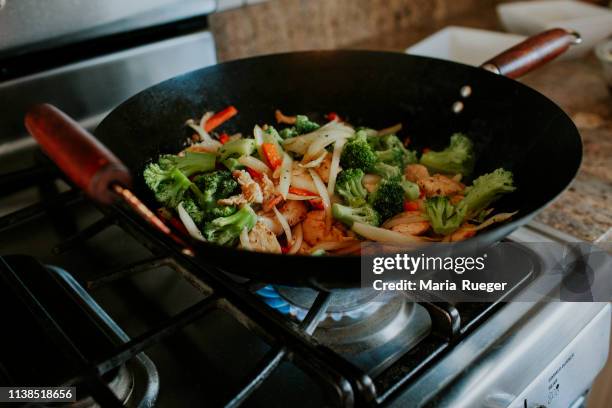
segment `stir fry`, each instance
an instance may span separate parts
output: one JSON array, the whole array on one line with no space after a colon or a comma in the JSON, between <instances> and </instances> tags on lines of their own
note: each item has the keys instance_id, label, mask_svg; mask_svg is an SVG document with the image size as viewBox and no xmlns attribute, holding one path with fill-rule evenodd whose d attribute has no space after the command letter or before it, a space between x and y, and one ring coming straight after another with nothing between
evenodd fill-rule
<instances>
[{"instance_id":1,"label":"stir fry","mask_svg":"<svg viewBox=\"0 0 612 408\"><path fill-rule=\"evenodd\" d=\"M213 132L239 112L231 106L217 113L208 112L198 121L190 120L185 124L195 132L188 147L179 154L164 154L144 169L144 179L162 207L159 212L170 224L197 239L224 246L237 246L246 250L275 253L320 255L359 253L363 241L394 243L450 242L464 240L493 224L509 220L515 213L493 213L492 204L503 195L515 190L512 173L501 168L473 179L469 186L461 181L471 179L475 160L472 140L460 132L451 136L447 147L440 151L427 150L420 154L407 148L397 134L402 128L401 124L385 129L355 128L334 113L327 114L327 122L321 125L304 115L290 116L276 110L277 129L273 125L255 126L251 136Z\"/></svg>"}]
</instances>

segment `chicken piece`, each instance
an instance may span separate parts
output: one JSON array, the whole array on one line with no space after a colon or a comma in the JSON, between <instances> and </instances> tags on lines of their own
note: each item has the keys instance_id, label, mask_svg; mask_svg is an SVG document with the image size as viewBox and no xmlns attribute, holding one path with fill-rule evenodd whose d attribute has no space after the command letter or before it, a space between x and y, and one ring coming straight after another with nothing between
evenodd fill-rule
<instances>
[{"instance_id":1,"label":"chicken piece","mask_svg":"<svg viewBox=\"0 0 612 408\"><path fill-rule=\"evenodd\" d=\"M251 250L258 252L281 253L281 247L274 233L263 223L258 221L248 234Z\"/></svg>"},{"instance_id":2,"label":"chicken piece","mask_svg":"<svg viewBox=\"0 0 612 408\"><path fill-rule=\"evenodd\" d=\"M426 197L439 196L452 196L462 192L465 189L463 184L450 178L440 174L434 174L436 175L418 179L417 183L422 192L423 190Z\"/></svg>"},{"instance_id":3,"label":"chicken piece","mask_svg":"<svg viewBox=\"0 0 612 408\"><path fill-rule=\"evenodd\" d=\"M264 173L262 177L259 179L257 181L262 191L263 197L263 211L267 212L271 211L273 207L279 204L283 199L282 195L278 193L273 183L268 176Z\"/></svg>"},{"instance_id":4,"label":"chicken piece","mask_svg":"<svg viewBox=\"0 0 612 408\"><path fill-rule=\"evenodd\" d=\"M306 243L313 246L320 242L341 241L345 236L343 230L333 224L330 229L327 231L325 220L325 211L320 210L318 211L309 211L302 225L303 231L303 238Z\"/></svg>"},{"instance_id":5,"label":"chicken piece","mask_svg":"<svg viewBox=\"0 0 612 408\"><path fill-rule=\"evenodd\" d=\"M443 242L452 242L461 241L473 237L477 232L474 225L466 223L464 224L458 229L450 235L444 237Z\"/></svg>"},{"instance_id":6,"label":"chicken piece","mask_svg":"<svg viewBox=\"0 0 612 408\"><path fill-rule=\"evenodd\" d=\"M428 221L418 221L420 222L415 222L404 224L399 224L392 227L391 230L401 233L401 234L415 236L420 235L424 233L428 230L430 226Z\"/></svg>"},{"instance_id":7,"label":"chicken piece","mask_svg":"<svg viewBox=\"0 0 612 408\"><path fill-rule=\"evenodd\" d=\"M232 176L236 179L241 188L242 193L225 199L218 200L218 204L223 205L240 205L248 203L263 203L263 194L260 185L252 179L249 173L243 170L237 170L232 172Z\"/></svg>"},{"instance_id":8,"label":"chicken piece","mask_svg":"<svg viewBox=\"0 0 612 408\"><path fill-rule=\"evenodd\" d=\"M332 154L328 152L325 156L325 157L319 166L314 169L316 172L320 177L324 183L328 183L331 165L332 158Z\"/></svg>"},{"instance_id":9,"label":"chicken piece","mask_svg":"<svg viewBox=\"0 0 612 408\"><path fill-rule=\"evenodd\" d=\"M301 201L288 200L278 210L286 219L289 225L292 226L296 225L301 222L306 218L308 209L305 203ZM265 224L269 229L277 235L281 235L284 231L275 214L268 212L259 212L259 220Z\"/></svg>"},{"instance_id":10,"label":"chicken piece","mask_svg":"<svg viewBox=\"0 0 612 408\"><path fill-rule=\"evenodd\" d=\"M407 180L417 183L419 180L427 178L430 176L428 170L424 165L418 164L408 164L405 169L405 175Z\"/></svg>"}]
</instances>

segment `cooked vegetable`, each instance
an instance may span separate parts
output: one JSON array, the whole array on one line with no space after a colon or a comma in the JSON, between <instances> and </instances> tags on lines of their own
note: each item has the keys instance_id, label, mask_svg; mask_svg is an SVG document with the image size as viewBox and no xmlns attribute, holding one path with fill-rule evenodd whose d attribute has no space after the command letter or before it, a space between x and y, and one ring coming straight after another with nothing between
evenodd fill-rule
<instances>
[{"instance_id":1,"label":"cooked vegetable","mask_svg":"<svg viewBox=\"0 0 612 408\"><path fill-rule=\"evenodd\" d=\"M199 204L204 213L204 220L208 220L219 217L224 217L233 214L237 210L235 206L222 206L217 203L218 200L232 196L240 191L238 187L238 183L233 179L231 173L228 171L221 170L197 176L194 179L194 183L197 188L194 192Z\"/></svg>"},{"instance_id":2,"label":"cooked vegetable","mask_svg":"<svg viewBox=\"0 0 612 408\"><path fill-rule=\"evenodd\" d=\"M426 166L432 173L461 174L465 177L470 176L474 166L473 142L468 137L460 133L454 133L451 137L449 146L440 152L430 150L423 154L421 158L420 163Z\"/></svg>"},{"instance_id":3,"label":"cooked vegetable","mask_svg":"<svg viewBox=\"0 0 612 408\"><path fill-rule=\"evenodd\" d=\"M360 169L367 172L377 161L377 155L368 143L367 138L364 132L359 131L345 144L344 149L341 155L340 163L343 168L353 168Z\"/></svg>"},{"instance_id":4,"label":"cooked vegetable","mask_svg":"<svg viewBox=\"0 0 612 408\"><path fill-rule=\"evenodd\" d=\"M215 169L215 165L216 155L212 153L202 152L196 152L186 151L183 156L171 155L161 155L158 162L161 167L165 169L169 169L176 166L180 171L188 177L196 173L207 172Z\"/></svg>"},{"instance_id":5,"label":"cooked vegetable","mask_svg":"<svg viewBox=\"0 0 612 408\"><path fill-rule=\"evenodd\" d=\"M368 200L369 204L381 215L381 220L383 221L402 211L404 198L404 190L397 180L382 180L375 191L369 195Z\"/></svg>"},{"instance_id":6,"label":"cooked vegetable","mask_svg":"<svg viewBox=\"0 0 612 408\"><path fill-rule=\"evenodd\" d=\"M218 151L219 155L220 161L223 161L229 158L237 158L241 156L249 156L254 152L255 148L255 141L252 139L244 139L240 138L229 142L223 145Z\"/></svg>"},{"instance_id":7,"label":"cooked vegetable","mask_svg":"<svg viewBox=\"0 0 612 408\"><path fill-rule=\"evenodd\" d=\"M379 242L390 243L406 244L421 243L425 241L424 239L420 237L407 235L394 231L362 223L356 222L352 225L351 229L358 234L363 237L370 240Z\"/></svg>"},{"instance_id":8,"label":"cooked vegetable","mask_svg":"<svg viewBox=\"0 0 612 408\"><path fill-rule=\"evenodd\" d=\"M309 120L308 116L302 115L297 115L295 118L294 126L284 129L280 131L280 136L284 139L295 137L299 135L312 132L320 128L320 125L315 122Z\"/></svg>"},{"instance_id":9,"label":"cooked vegetable","mask_svg":"<svg viewBox=\"0 0 612 408\"><path fill-rule=\"evenodd\" d=\"M513 176L511 172L500 168L492 172L483 175L474 180L473 185L466 188L465 198L457 205L465 208L467 218L477 217L481 211L488 207L502 195L513 191L516 189L513 184Z\"/></svg>"},{"instance_id":10,"label":"cooked vegetable","mask_svg":"<svg viewBox=\"0 0 612 408\"><path fill-rule=\"evenodd\" d=\"M257 216L249 205L244 205L242 208L233 214L228 216L216 218L206 223L203 229L203 234L207 241L220 245L231 246L236 243L241 233L246 228L248 232L254 227L257 221Z\"/></svg>"},{"instance_id":11,"label":"cooked vegetable","mask_svg":"<svg viewBox=\"0 0 612 408\"><path fill-rule=\"evenodd\" d=\"M177 211L180 219L183 225L189 234L191 236L196 239L204 241L205 240L201 232L198 228L195 221L192 217L190 212L184 208L186 202L180 202L177 207ZM195 209L193 206L189 209L192 211L197 210L197 205ZM192 200L190 205L195 205ZM199 213L201 214L201 210Z\"/></svg>"},{"instance_id":12,"label":"cooked vegetable","mask_svg":"<svg viewBox=\"0 0 612 408\"><path fill-rule=\"evenodd\" d=\"M209 132L216 128L234 116L238 113L237 109L233 106L228 106L228 107L216 113L209 118L206 122L204 126L203 126L206 132Z\"/></svg>"},{"instance_id":13,"label":"cooked vegetable","mask_svg":"<svg viewBox=\"0 0 612 408\"><path fill-rule=\"evenodd\" d=\"M402 173L400 168L396 166L387 164L382 162L377 162L370 168L370 172L380 176L385 179L401 180Z\"/></svg>"},{"instance_id":14,"label":"cooked vegetable","mask_svg":"<svg viewBox=\"0 0 612 408\"><path fill-rule=\"evenodd\" d=\"M354 222L358 222L376 226L380 225L380 216L377 211L369 205L365 204L359 207L355 207L347 206L336 203L332 205L332 211L333 217L351 228Z\"/></svg>"},{"instance_id":15,"label":"cooked vegetable","mask_svg":"<svg viewBox=\"0 0 612 408\"><path fill-rule=\"evenodd\" d=\"M221 133L223 134L219 135L218 139L221 144L225 144L230 141L230 136L226 133Z\"/></svg>"},{"instance_id":16,"label":"cooked vegetable","mask_svg":"<svg viewBox=\"0 0 612 408\"><path fill-rule=\"evenodd\" d=\"M167 164L163 167L157 163L151 163L144 169L143 176L146 184L153 192L158 202L165 206L173 209L177 207L179 203L183 200L183 197L193 184L177 167Z\"/></svg>"},{"instance_id":17,"label":"cooked vegetable","mask_svg":"<svg viewBox=\"0 0 612 408\"><path fill-rule=\"evenodd\" d=\"M379 161L392 165L400 167L402 170L406 165L418 162L416 152L406 149L401 140L394 134L388 134L383 136L373 136L368 139L369 143L376 152Z\"/></svg>"},{"instance_id":18,"label":"cooked vegetable","mask_svg":"<svg viewBox=\"0 0 612 408\"><path fill-rule=\"evenodd\" d=\"M262 146L263 152L266 159L272 169L275 169L282 165L283 158L277 150L275 145L271 143L263 143Z\"/></svg>"},{"instance_id":19,"label":"cooked vegetable","mask_svg":"<svg viewBox=\"0 0 612 408\"><path fill-rule=\"evenodd\" d=\"M450 234L460 227L465 217L465 207L457 207L452 205L447 197L443 196L429 197L425 202L425 208L427 216L435 233L442 235Z\"/></svg>"},{"instance_id":20,"label":"cooked vegetable","mask_svg":"<svg viewBox=\"0 0 612 408\"><path fill-rule=\"evenodd\" d=\"M405 199L409 201L411 201L415 200L419 198L420 192L419 187L417 184L406 179L403 175L400 183L403 189L404 189Z\"/></svg>"},{"instance_id":21,"label":"cooked vegetable","mask_svg":"<svg viewBox=\"0 0 612 408\"><path fill-rule=\"evenodd\" d=\"M186 212L196 225L200 226L203 222L205 218L204 212L192 197L185 197L181 204L184 211Z\"/></svg>"},{"instance_id":22,"label":"cooked vegetable","mask_svg":"<svg viewBox=\"0 0 612 408\"><path fill-rule=\"evenodd\" d=\"M360 169L353 168L344 170L338 174L335 188L335 192L339 194L351 207L355 207L363 205L366 203L367 190L363 187L362 182L365 173Z\"/></svg>"}]
</instances>

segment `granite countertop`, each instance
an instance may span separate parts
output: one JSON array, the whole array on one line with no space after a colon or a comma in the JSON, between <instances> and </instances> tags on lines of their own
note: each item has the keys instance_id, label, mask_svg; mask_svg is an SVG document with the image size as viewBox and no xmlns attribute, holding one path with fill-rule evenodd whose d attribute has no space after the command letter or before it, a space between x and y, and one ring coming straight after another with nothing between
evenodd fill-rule
<instances>
[{"instance_id":1,"label":"granite countertop","mask_svg":"<svg viewBox=\"0 0 612 408\"><path fill-rule=\"evenodd\" d=\"M603 78L599 63L593 54L578 59L554 61L522 78L522 82L534 88L554 101L573 119L579 130L583 141L583 161L578 174L571 186L552 204L542 211L535 219L581 239L589 241L601 240L610 241L612 232L612 95L609 91ZM420 29L409 29L373 37L351 44L349 48L370 49L403 52L406 48L447 25L456 25L502 31L493 10L484 13L481 9L477 15L470 14L441 21L429 27Z\"/></svg>"}]
</instances>

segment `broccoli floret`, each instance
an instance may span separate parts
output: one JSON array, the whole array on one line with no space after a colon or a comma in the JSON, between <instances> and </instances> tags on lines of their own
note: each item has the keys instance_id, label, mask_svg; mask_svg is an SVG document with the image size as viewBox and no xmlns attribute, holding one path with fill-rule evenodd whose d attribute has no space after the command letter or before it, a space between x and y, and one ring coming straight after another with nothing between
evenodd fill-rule
<instances>
[{"instance_id":1,"label":"broccoli floret","mask_svg":"<svg viewBox=\"0 0 612 408\"><path fill-rule=\"evenodd\" d=\"M191 187L192 183L177 167L168 164L164 164L164 168L157 163L151 163L145 169L143 175L146 184L153 192L158 202L167 207L175 209L182 200L186 191Z\"/></svg>"},{"instance_id":2,"label":"broccoli floret","mask_svg":"<svg viewBox=\"0 0 612 408\"><path fill-rule=\"evenodd\" d=\"M457 206L452 205L447 197L443 196L436 196L425 199L425 208L427 216L435 233L445 235L450 234L460 227L465 217L465 207Z\"/></svg>"},{"instance_id":3,"label":"broccoli floret","mask_svg":"<svg viewBox=\"0 0 612 408\"><path fill-rule=\"evenodd\" d=\"M381 162L377 162L370 168L370 172L380 176L384 179L400 180L402 175L399 167Z\"/></svg>"},{"instance_id":4,"label":"broccoli floret","mask_svg":"<svg viewBox=\"0 0 612 408\"><path fill-rule=\"evenodd\" d=\"M285 139L286 139L298 136L299 134L296 129L295 127L291 127L283 129L279 132L279 133L282 138Z\"/></svg>"},{"instance_id":5,"label":"broccoli floret","mask_svg":"<svg viewBox=\"0 0 612 408\"><path fill-rule=\"evenodd\" d=\"M357 132L345 145L341 155L340 163L343 168L357 168L367 172L372 167L377 160L376 154L367 141L367 137L364 132Z\"/></svg>"},{"instance_id":6,"label":"broccoli floret","mask_svg":"<svg viewBox=\"0 0 612 408\"><path fill-rule=\"evenodd\" d=\"M465 198L459 203L458 207L465 207L466 214L469 218L476 217L481 211L486 209L503 194L511 192L516 189L513 183L513 176L512 172L499 168L492 172L483 175L474 180L472 186L466 188Z\"/></svg>"},{"instance_id":7,"label":"broccoli floret","mask_svg":"<svg viewBox=\"0 0 612 408\"><path fill-rule=\"evenodd\" d=\"M366 201L367 191L362 184L362 180L364 176L364 172L360 169L347 169L340 172L337 177L335 188L335 192L339 194L350 206L355 207L363 205Z\"/></svg>"},{"instance_id":8,"label":"broccoli floret","mask_svg":"<svg viewBox=\"0 0 612 408\"><path fill-rule=\"evenodd\" d=\"M426 166L430 171L435 173L458 174L468 177L473 170L474 164L473 143L468 137L460 133L456 133L450 137L450 145L443 150L438 152L434 151L429 151L421 156L420 163Z\"/></svg>"},{"instance_id":9,"label":"broccoli floret","mask_svg":"<svg viewBox=\"0 0 612 408\"><path fill-rule=\"evenodd\" d=\"M378 161L389 165L396 166L403 169L403 153L401 149L395 148L390 148L385 150L380 151L376 151L377 159Z\"/></svg>"},{"instance_id":10,"label":"broccoli floret","mask_svg":"<svg viewBox=\"0 0 612 408\"><path fill-rule=\"evenodd\" d=\"M255 143L254 139L241 138L229 142L223 145L218 151L219 155L220 161L223 161L231 157L236 158L244 155L247 156L251 155L255 149Z\"/></svg>"},{"instance_id":11,"label":"broccoli floret","mask_svg":"<svg viewBox=\"0 0 612 408\"><path fill-rule=\"evenodd\" d=\"M403 189L404 189L404 193L406 200L410 201L415 200L420 197L420 190L417 184L406 179L403 175L400 183Z\"/></svg>"},{"instance_id":12,"label":"broccoli floret","mask_svg":"<svg viewBox=\"0 0 612 408\"><path fill-rule=\"evenodd\" d=\"M200 226L204 220L204 212L199 206L194 199L190 197L185 197L182 202L185 210L189 215L196 225Z\"/></svg>"},{"instance_id":13,"label":"broccoli floret","mask_svg":"<svg viewBox=\"0 0 612 408\"><path fill-rule=\"evenodd\" d=\"M240 163L236 158L232 157L229 157L221 161L221 162L228 170L232 171L245 168L245 166Z\"/></svg>"},{"instance_id":14,"label":"broccoli floret","mask_svg":"<svg viewBox=\"0 0 612 408\"><path fill-rule=\"evenodd\" d=\"M297 115L295 125L281 130L279 134L282 139L285 139L298 136L302 134L309 133L314 131L320 128L320 125L315 122L311 121L307 116L303 115Z\"/></svg>"},{"instance_id":15,"label":"broccoli floret","mask_svg":"<svg viewBox=\"0 0 612 408\"><path fill-rule=\"evenodd\" d=\"M202 152L194 152L186 151L183 156L171 155L161 155L158 162L160 166L165 169L169 169L172 167L176 167L184 174L188 177L194 174L206 172L214 170L215 166L216 155L212 153Z\"/></svg>"},{"instance_id":16,"label":"broccoli floret","mask_svg":"<svg viewBox=\"0 0 612 408\"><path fill-rule=\"evenodd\" d=\"M238 210L233 206L221 206L216 203L220 199L230 197L238 192L238 184L233 178L229 171L218 170L214 172L208 173L195 177L193 181L198 191L194 191L200 206L204 211L204 219L208 220L219 217L231 215Z\"/></svg>"},{"instance_id":17,"label":"broccoli floret","mask_svg":"<svg viewBox=\"0 0 612 408\"><path fill-rule=\"evenodd\" d=\"M369 195L368 200L369 204L381 215L381 222L393 216L398 213L402 212L404 199L404 190L397 179L393 179L387 180L383 179L379 184L377 189Z\"/></svg>"},{"instance_id":18,"label":"broccoli floret","mask_svg":"<svg viewBox=\"0 0 612 408\"><path fill-rule=\"evenodd\" d=\"M203 235L208 241L219 245L231 246L236 242L241 232L245 227L249 231L253 228L257 221L257 216L250 206L246 205L233 214L228 216L216 218L206 223L203 229Z\"/></svg>"},{"instance_id":19,"label":"broccoli floret","mask_svg":"<svg viewBox=\"0 0 612 408\"><path fill-rule=\"evenodd\" d=\"M297 115L296 118L295 128L298 134L309 133L318 129L320 125L312 121L310 121L308 117L304 115Z\"/></svg>"},{"instance_id":20,"label":"broccoli floret","mask_svg":"<svg viewBox=\"0 0 612 408\"><path fill-rule=\"evenodd\" d=\"M350 227L356 222L364 223L376 226L380 225L380 216L376 210L369 205L366 204L358 207L345 206L337 203L333 203L332 210L333 217Z\"/></svg>"}]
</instances>

